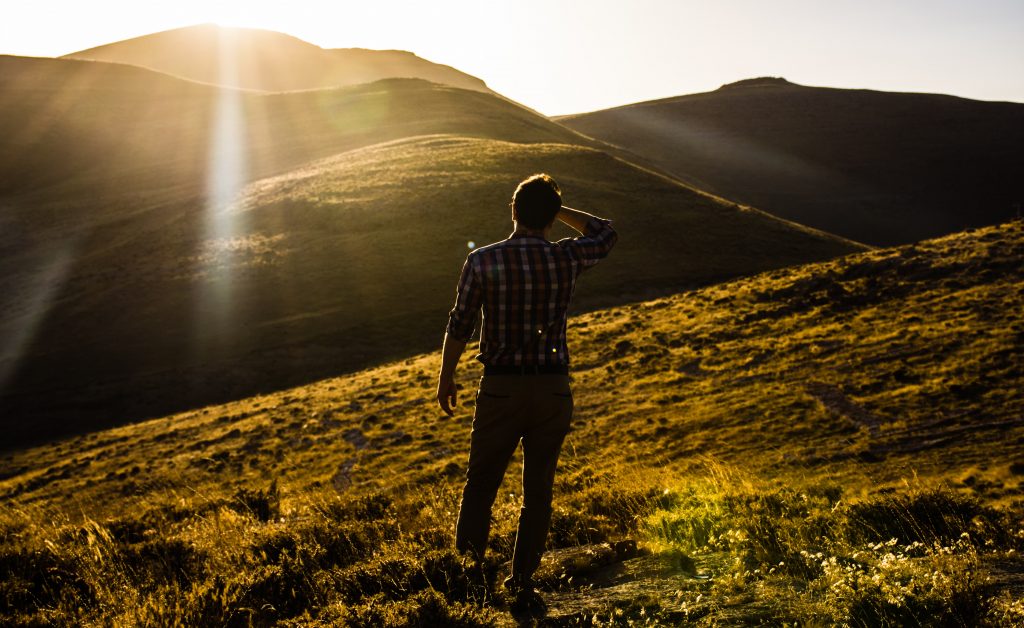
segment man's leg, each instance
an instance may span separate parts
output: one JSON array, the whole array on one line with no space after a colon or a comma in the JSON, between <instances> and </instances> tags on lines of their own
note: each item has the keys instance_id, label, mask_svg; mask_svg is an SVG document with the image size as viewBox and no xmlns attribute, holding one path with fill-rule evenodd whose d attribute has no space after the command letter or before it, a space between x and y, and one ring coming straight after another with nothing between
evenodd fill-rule
<instances>
[{"instance_id":1,"label":"man's leg","mask_svg":"<svg viewBox=\"0 0 1024 628\"><path fill-rule=\"evenodd\" d=\"M481 560L485 552L489 531L492 506L510 459L521 437L520 424L511 415L520 401L512 390L484 381L478 394L471 438L471 446L467 480L463 490L456 530L456 550L463 552L470 552Z\"/></svg>"},{"instance_id":2,"label":"man's leg","mask_svg":"<svg viewBox=\"0 0 1024 628\"><path fill-rule=\"evenodd\" d=\"M544 550L546 537L550 524L553 480L562 443L569 429L573 408L573 402L566 378L565 386L542 387L538 394L537 405L541 420L532 427L523 438L524 463L523 468L523 505L521 509L512 566L511 580L514 585L529 583L540 562Z\"/></svg>"}]
</instances>

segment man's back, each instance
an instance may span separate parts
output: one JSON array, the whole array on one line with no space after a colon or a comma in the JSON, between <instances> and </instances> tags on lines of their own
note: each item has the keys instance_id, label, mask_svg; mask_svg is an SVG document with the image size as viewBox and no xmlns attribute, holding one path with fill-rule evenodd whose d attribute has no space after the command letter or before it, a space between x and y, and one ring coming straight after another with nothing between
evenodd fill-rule
<instances>
[{"instance_id":1,"label":"man's back","mask_svg":"<svg viewBox=\"0 0 1024 628\"><path fill-rule=\"evenodd\" d=\"M475 250L468 256L459 281L456 303L450 314L449 335L469 340L477 313L482 307L480 352L476 358L485 364L504 365L568 365L569 359L566 341L567 312L579 274L606 256L617 240L617 235L608 221L593 218L585 225L583 236L551 242L541 236L514 234L507 239Z\"/></svg>"}]
</instances>

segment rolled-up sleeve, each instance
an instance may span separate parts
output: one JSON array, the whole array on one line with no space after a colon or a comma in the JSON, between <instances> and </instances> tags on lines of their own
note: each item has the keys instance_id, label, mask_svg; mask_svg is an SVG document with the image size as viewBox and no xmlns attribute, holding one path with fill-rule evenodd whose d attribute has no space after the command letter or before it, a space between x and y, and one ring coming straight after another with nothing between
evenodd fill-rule
<instances>
[{"instance_id":1,"label":"rolled-up sleeve","mask_svg":"<svg viewBox=\"0 0 1024 628\"><path fill-rule=\"evenodd\" d=\"M607 256L618 240L618 235L611 225L611 221L595 217L590 219L585 226L583 235L578 237L559 240L557 244L568 250L570 254L579 264L581 270L591 267Z\"/></svg>"},{"instance_id":2,"label":"rolled-up sleeve","mask_svg":"<svg viewBox=\"0 0 1024 628\"><path fill-rule=\"evenodd\" d=\"M455 304L450 312L446 332L451 337L466 342L471 338L481 305L481 288L475 256L471 254L466 259L458 284Z\"/></svg>"}]
</instances>

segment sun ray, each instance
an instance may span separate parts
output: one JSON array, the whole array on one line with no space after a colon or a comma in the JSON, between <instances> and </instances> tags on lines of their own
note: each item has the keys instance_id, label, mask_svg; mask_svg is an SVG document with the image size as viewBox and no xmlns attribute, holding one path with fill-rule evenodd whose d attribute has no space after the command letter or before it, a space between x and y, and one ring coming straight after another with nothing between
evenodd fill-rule
<instances>
[{"instance_id":1,"label":"sun ray","mask_svg":"<svg viewBox=\"0 0 1024 628\"><path fill-rule=\"evenodd\" d=\"M248 173L244 90L223 86L237 84L238 70L237 48L233 29L217 28L218 53L217 57L219 86L213 105L212 127L210 131L204 221L204 245L217 253L209 258L200 297L197 328L199 350L204 353L226 342L232 334L231 326L234 312L233 242L240 234L239 213L235 205L245 184Z\"/></svg>"}]
</instances>

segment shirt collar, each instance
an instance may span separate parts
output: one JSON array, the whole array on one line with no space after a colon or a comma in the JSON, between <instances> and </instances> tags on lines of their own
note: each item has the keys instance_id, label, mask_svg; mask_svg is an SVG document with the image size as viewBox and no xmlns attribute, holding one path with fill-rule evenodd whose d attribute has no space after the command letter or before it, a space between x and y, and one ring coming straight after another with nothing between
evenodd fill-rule
<instances>
[{"instance_id":1,"label":"shirt collar","mask_svg":"<svg viewBox=\"0 0 1024 628\"><path fill-rule=\"evenodd\" d=\"M519 233L513 232L506 240L523 239L535 239L540 240L544 242L550 242L549 240L540 235L526 234Z\"/></svg>"}]
</instances>

